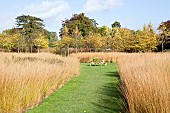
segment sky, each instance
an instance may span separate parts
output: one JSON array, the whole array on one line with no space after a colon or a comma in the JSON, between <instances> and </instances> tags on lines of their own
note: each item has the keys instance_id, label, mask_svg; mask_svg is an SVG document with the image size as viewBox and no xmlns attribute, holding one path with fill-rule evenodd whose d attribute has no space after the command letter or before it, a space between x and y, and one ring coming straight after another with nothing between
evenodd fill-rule
<instances>
[{"instance_id":1,"label":"sky","mask_svg":"<svg viewBox=\"0 0 170 113\"><path fill-rule=\"evenodd\" d=\"M15 27L16 27L15 22L15 18L23 14L25 15L29 15L38 17L44 20L45 28L46 29L50 31L57 32L57 35L61 27L62 21L63 20L71 18L72 14L85 13L86 16L92 19L95 19L99 25L100 26L107 25L105 26L111 27L111 24L115 22L115 21L119 21L121 23L122 27L124 27L135 30L141 29L144 24L152 23L155 29L157 29L158 25L163 21L165 21L170 20L170 0L3 0L0 4L0 34L3 30Z\"/></svg>"}]
</instances>

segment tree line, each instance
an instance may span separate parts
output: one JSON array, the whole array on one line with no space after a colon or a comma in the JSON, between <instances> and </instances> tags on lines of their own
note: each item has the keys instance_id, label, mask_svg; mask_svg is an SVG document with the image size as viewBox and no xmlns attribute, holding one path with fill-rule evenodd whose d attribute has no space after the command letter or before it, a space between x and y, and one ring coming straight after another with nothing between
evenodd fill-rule
<instances>
[{"instance_id":1,"label":"tree line","mask_svg":"<svg viewBox=\"0 0 170 113\"><path fill-rule=\"evenodd\" d=\"M107 26L98 27L97 28L98 24L94 19L87 18L84 13L79 13L81 14L75 14L69 19L65 19L62 23L62 27L60 30L60 35L61 39L58 43L59 50L61 53L61 49L65 48L65 54L69 54L71 50L74 52L78 52L105 51L127 52L143 52L162 51L169 47L170 50L170 21L162 22L159 26L157 30L154 29L152 24L150 23L146 25L143 25L143 28L135 31L130 29L121 27L121 26L120 22L116 21L112 24L111 23L111 28ZM70 48L74 48L75 49L70 49ZM159 33L156 32L159 31Z\"/></svg>"},{"instance_id":2,"label":"tree line","mask_svg":"<svg viewBox=\"0 0 170 113\"><path fill-rule=\"evenodd\" d=\"M105 51L128 52L143 52L162 51L169 48L170 50L170 20L161 23L156 30L152 27L154 26L150 23L143 26L143 28L135 31L130 29L121 27L120 22L116 21L112 24L111 23L111 28L107 26L98 27L98 24L95 19L88 18L83 12L79 14L73 14L71 18L62 21L62 26L59 33L60 39L59 41L56 32L51 32L45 29L44 28L43 20L37 17L26 15L21 15L16 18L16 28L5 30L0 35L0 45L1 51L5 51L28 52L38 52L44 48L55 48L56 52L64 55L68 55L72 52L92 52Z\"/></svg>"},{"instance_id":3,"label":"tree line","mask_svg":"<svg viewBox=\"0 0 170 113\"><path fill-rule=\"evenodd\" d=\"M58 39L56 32L51 32L45 29L44 28L43 20L37 17L32 16L28 15L21 15L16 18L16 27L11 29L4 30L0 36L0 47L1 51L14 52L31 52L29 53L35 52L39 52L40 50L41 49L51 47L55 47L56 44L55 44Z\"/></svg>"}]
</instances>

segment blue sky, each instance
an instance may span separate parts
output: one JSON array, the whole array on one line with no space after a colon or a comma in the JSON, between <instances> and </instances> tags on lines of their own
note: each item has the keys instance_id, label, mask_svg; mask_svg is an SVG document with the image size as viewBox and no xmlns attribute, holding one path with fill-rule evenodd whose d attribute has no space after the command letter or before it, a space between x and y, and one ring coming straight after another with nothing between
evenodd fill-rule
<instances>
[{"instance_id":1,"label":"blue sky","mask_svg":"<svg viewBox=\"0 0 170 113\"><path fill-rule=\"evenodd\" d=\"M95 19L99 25L99 26L106 25L110 27L111 27L111 25L114 21L118 21L121 23L122 27L126 27L130 29L135 29L133 30L141 29L143 25L148 23L151 22L154 26L155 30L161 22L164 21L170 20L170 0L3 0L0 4L0 15L1 13L0 22L0 32L1 32L6 29L11 29L9 28L15 27L15 18L20 15L23 14L27 14L38 17L42 18L44 20L45 28L49 30L50 31L54 31L58 33L60 28L61 28L61 20L63 20L66 18L70 18L72 14L77 13L84 12L88 18L89 17Z\"/></svg>"}]
</instances>

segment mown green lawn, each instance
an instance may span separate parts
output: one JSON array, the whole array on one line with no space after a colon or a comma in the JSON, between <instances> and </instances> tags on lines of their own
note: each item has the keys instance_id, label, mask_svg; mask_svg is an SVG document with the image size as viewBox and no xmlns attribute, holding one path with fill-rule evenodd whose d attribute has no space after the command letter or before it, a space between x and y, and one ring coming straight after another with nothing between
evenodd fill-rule
<instances>
[{"instance_id":1,"label":"mown green lawn","mask_svg":"<svg viewBox=\"0 0 170 113\"><path fill-rule=\"evenodd\" d=\"M73 79L60 89L53 94L37 107L32 110L30 110L26 113L117 113L121 112L123 113L123 108L122 101L119 89L119 82L117 68L116 64L109 64L106 66L89 66L88 64L85 63L81 64L81 75Z\"/></svg>"}]
</instances>

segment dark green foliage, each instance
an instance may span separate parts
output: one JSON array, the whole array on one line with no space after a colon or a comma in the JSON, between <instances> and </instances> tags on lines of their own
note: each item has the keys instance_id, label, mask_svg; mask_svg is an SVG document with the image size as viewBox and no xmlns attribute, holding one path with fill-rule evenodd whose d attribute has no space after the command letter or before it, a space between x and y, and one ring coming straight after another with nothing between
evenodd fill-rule
<instances>
[{"instance_id":1,"label":"dark green foliage","mask_svg":"<svg viewBox=\"0 0 170 113\"><path fill-rule=\"evenodd\" d=\"M45 29L44 30L44 34L47 39L48 39L49 43L49 47L56 47L56 42L58 39L57 33L55 32L51 32Z\"/></svg>"},{"instance_id":2,"label":"dark green foliage","mask_svg":"<svg viewBox=\"0 0 170 113\"><path fill-rule=\"evenodd\" d=\"M22 16L18 16L16 19L16 23L17 27L24 29L25 29L25 32L33 32L33 30L35 30L42 29L44 25L43 24L43 20L39 18L33 16L27 15L20 15Z\"/></svg>"},{"instance_id":3,"label":"dark green foliage","mask_svg":"<svg viewBox=\"0 0 170 113\"><path fill-rule=\"evenodd\" d=\"M81 14L73 14L73 16L69 19L64 20L62 23L62 28L60 30L60 35L62 38L64 28L67 27L68 29L68 33L71 37L73 35L72 33L73 31L76 27L77 25L79 32L80 30L81 34L83 37L86 36L91 32L95 32L98 24L96 22L94 19L89 19L91 18L86 17L84 13L79 13Z\"/></svg>"},{"instance_id":4,"label":"dark green foliage","mask_svg":"<svg viewBox=\"0 0 170 113\"><path fill-rule=\"evenodd\" d=\"M159 25L158 29L160 30L159 40L160 42L160 46L162 51L165 49L170 49L170 20L163 22Z\"/></svg>"},{"instance_id":5,"label":"dark green foliage","mask_svg":"<svg viewBox=\"0 0 170 113\"><path fill-rule=\"evenodd\" d=\"M44 25L43 24L43 20L39 18L33 16L27 15L20 15L22 16L18 16L16 19L16 23L17 27L21 29L21 33L24 37L27 45L28 45L29 52L32 52L33 50L34 43L33 42L34 36L36 33L37 32L42 32L43 30Z\"/></svg>"},{"instance_id":6,"label":"dark green foliage","mask_svg":"<svg viewBox=\"0 0 170 113\"><path fill-rule=\"evenodd\" d=\"M121 26L120 22L116 21L111 25L113 29L114 28L117 27L120 28Z\"/></svg>"}]
</instances>

